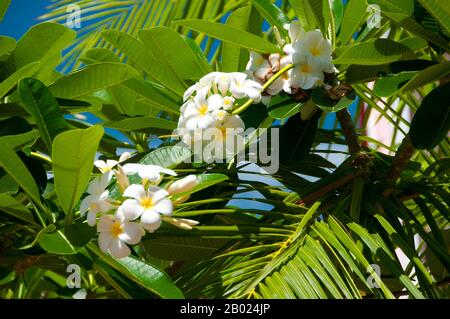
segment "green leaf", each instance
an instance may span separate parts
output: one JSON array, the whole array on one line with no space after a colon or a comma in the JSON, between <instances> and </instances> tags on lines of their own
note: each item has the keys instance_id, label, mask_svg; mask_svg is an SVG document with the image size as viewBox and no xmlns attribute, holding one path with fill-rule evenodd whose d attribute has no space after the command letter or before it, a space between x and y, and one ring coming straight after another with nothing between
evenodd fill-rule
<instances>
[{"instance_id":1,"label":"green leaf","mask_svg":"<svg viewBox=\"0 0 450 319\"><path fill-rule=\"evenodd\" d=\"M28 132L20 134L13 135L9 135L0 137L0 141L6 142L12 149L17 150L22 148L28 145L31 145L35 143L39 136L39 131L37 130L33 130Z\"/></svg>"},{"instance_id":2,"label":"green leaf","mask_svg":"<svg viewBox=\"0 0 450 319\"><path fill-rule=\"evenodd\" d=\"M0 165L14 180L33 201L40 204L40 195L38 187L33 177L25 165L20 158L6 142L0 140Z\"/></svg>"},{"instance_id":3,"label":"green leaf","mask_svg":"<svg viewBox=\"0 0 450 319\"><path fill-rule=\"evenodd\" d=\"M309 120L303 121L299 115L292 116L280 129L280 142L279 149L280 163L289 167L294 167L300 164L302 160L306 158L312 146L317 129L319 119L323 111L319 111L311 118Z\"/></svg>"},{"instance_id":4,"label":"green leaf","mask_svg":"<svg viewBox=\"0 0 450 319\"><path fill-rule=\"evenodd\" d=\"M58 135L54 140L52 156L55 185L55 189L61 206L66 214L71 213L76 204L87 187L92 170L95 157L100 141L103 135L103 128L96 126L86 129L78 129L67 131Z\"/></svg>"},{"instance_id":5,"label":"green leaf","mask_svg":"<svg viewBox=\"0 0 450 319\"><path fill-rule=\"evenodd\" d=\"M0 22L2 21L10 4L11 0L4 0L0 2Z\"/></svg>"},{"instance_id":6,"label":"green leaf","mask_svg":"<svg viewBox=\"0 0 450 319\"><path fill-rule=\"evenodd\" d=\"M38 80L30 78L20 80L18 87L20 97L27 111L32 115L38 126L40 132L40 136L46 145L49 152L51 152L53 139L60 133L69 129L69 125L65 120L56 100L45 85Z\"/></svg>"},{"instance_id":7,"label":"green leaf","mask_svg":"<svg viewBox=\"0 0 450 319\"><path fill-rule=\"evenodd\" d=\"M175 22L175 23L192 29L199 32L204 33L214 38L251 50L262 53L273 53L280 52L280 49L275 45L263 39L248 32L245 32L237 28L219 23L194 19L189 19L185 20L180 20Z\"/></svg>"},{"instance_id":8,"label":"green leaf","mask_svg":"<svg viewBox=\"0 0 450 319\"><path fill-rule=\"evenodd\" d=\"M427 10L440 24L444 29L447 35L450 36L450 8L447 2L443 1L431 0L419 0L420 4L427 9Z\"/></svg>"},{"instance_id":9,"label":"green leaf","mask_svg":"<svg viewBox=\"0 0 450 319\"><path fill-rule=\"evenodd\" d=\"M163 298L170 299L183 299L184 297L182 293L175 285L169 276L161 270L149 263L140 260L135 257L129 257L117 260L99 250L96 246L89 244L89 249L100 258L100 261L113 268L139 286Z\"/></svg>"},{"instance_id":10,"label":"green leaf","mask_svg":"<svg viewBox=\"0 0 450 319\"><path fill-rule=\"evenodd\" d=\"M162 236L160 237L150 238L144 241L143 244L145 251L152 256L160 259L172 261L187 261L200 260L210 256L229 241L225 239L204 238L198 237L174 236Z\"/></svg>"},{"instance_id":11,"label":"green leaf","mask_svg":"<svg viewBox=\"0 0 450 319\"><path fill-rule=\"evenodd\" d=\"M447 135L450 128L450 83L440 86L429 93L423 100L420 106L416 112L411 123L410 132L411 141L414 147L418 149L432 149L440 143Z\"/></svg>"},{"instance_id":12,"label":"green leaf","mask_svg":"<svg viewBox=\"0 0 450 319\"><path fill-rule=\"evenodd\" d=\"M367 0L367 4L375 4L380 6L381 12L382 15L402 28L413 34L421 37L426 40L446 49L450 48L448 42L439 35L423 27L414 17L414 0Z\"/></svg>"},{"instance_id":13,"label":"green leaf","mask_svg":"<svg viewBox=\"0 0 450 319\"><path fill-rule=\"evenodd\" d=\"M1 62L5 61L8 57L14 50L16 47L16 41L12 38L4 36L0 36L0 62Z\"/></svg>"},{"instance_id":14,"label":"green leaf","mask_svg":"<svg viewBox=\"0 0 450 319\"><path fill-rule=\"evenodd\" d=\"M222 45L222 72L234 72L239 71L245 68L244 61L247 62L249 57L248 51L243 49L225 41ZM251 6L244 6L233 11L228 18L226 22L227 25L231 26L244 31L248 29L248 25L251 12L252 8Z\"/></svg>"},{"instance_id":15,"label":"green leaf","mask_svg":"<svg viewBox=\"0 0 450 319\"><path fill-rule=\"evenodd\" d=\"M78 222L68 226L65 232L65 235L72 245L78 248L83 247L97 234L96 228L90 226L85 222Z\"/></svg>"},{"instance_id":16,"label":"green leaf","mask_svg":"<svg viewBox=\"0 0 450 319\"><path fill-rule=\"evenodd\" d=\"M150 153L143 158L140 162L140 164L151 165L156 165L167 168L174 168L183 162L191 157L191 152L188 148L181 146L176 145L174 146L162 147L155 150Z\"/></svg>"},{"instance_id":17,"label":"green leaf","mask_svg":"<svg viewBox=\"0 0 450 319\"><path fill-rule=\"evenodd\" d=\"M293 98L280 95L277 95L271 99L271 101L268 107L268 113L272 118L277 119L283 119L288 118L298 113L302 107L304 103L299 103L291 99Z\"/></svg>"},{"instance_id":18,"label":"green leaf","mask_svg":"<svg viewBox=\"0 0 450 319\"><path fill-rule=\"evenodd\" d=\"M315 104L321 109L327 112L337 112L351 105L354 101L356 97L353 91L349 94L345 96L338 100L334 100L330 99L323 88L317 87L312 92L312 99Z\"/></svg>"},{"instance_id":19,"label":"green leaf","mask_svg":"<svg viewBox=\"0 0 450 319\"><path fill-rule=\"evenodd\" d=\"M436 81L450 73L450 61L446 61L448 62L444 62L434 65L430 66L419 73L415 76L407 83L401 88L401 92L405 92L408 91L413 90L426 84Z\"/></svg>"},{"instance_id":20,"label":"green leaf","mask_svg":"<svg viewBox=\"0 0 450 319\"><path fill-rule=\"evenodd\" d=\"M329 33L330 15L330 11L329 0L303 0L305 5L309 6L310 9L313 14L314 19L319 28L322 32L325 37L327 37Z\"/></svg>"},{"instance_id":21,"label":"green leaf","mask_svg":"<svg viewBox=\"0 0 450 319\"><path fill-rule=\"evenodd\" d=\"M24 66L12 74L6 79L2 82L0 84L0 98L2 98L8 94L17 84L21 79L32 76L36 73L40 66L40 62L35 62Z\"/></svg>"},{"instance_id":22,"label":"green leaf","mask_svg":"<svg viewBox=\"0 0 450 319\"><path fill-rule=\"evenodd\" d=\"M303 28L306 30L312 30L315 28L316 24L313 14L313 13L310 7L305 1L293 0L289 0L290 5L294 11Z\"/></svg>"},{"instance_id":23,"label":"green leaf","mask_svg":"<svg viewBox=\"0 0 450 319\"><path fill-rule=\"evenodd\" d=\"M180 105L162 94L159 90L149 83L141 80L136 79L132 79L125 82L124 86L135 92L135 93L149 101L151 104L153 106L159 110L165 111L176 115L180 114Z\"/></svg>"},{"instance_id":24,"label":"green leaf","mask_svg":"<svg viewBox=\"0 0 450 319\"><path fill-rule=\"evenodd\" d=\"M133 78L141 76L136 70L128 65L120 63L96 63L62 77L57 80L49 86L51 92L55 97L70 99L75 99L94 93L103 89L108 88L126 81Z\"/></svg>"},{"instance_id":25,"label":"green leaf","mask_svg":"<svg viewBox=\"0 0 450 319\"><path fill-rule=\"evenodd\" d=\"M39 240L39 244L43 249L49 253L52 253L60 255L70 255L78 253L75 248L63 233L62 231L58 230L58 231L51 233L46 232L42 233Z\"/></svg>"},{"instance_id":26,"label":"green leaf","mask_svg":"<svg viewBox=\"0 0 450 319\"><path fill-rule=\"evenodd\" d=\"M10 72L29 64L39 61L43 67L47 62L55 57L55 54L59 54L62 50L72 43L76 36L76 32L60 24L50 22L46 22L34 26L17 42L17 46L9 60L13 63L7 68ZM10 68L14 66L14 70Z\"/></svg>"},{"instance_id":27,"label":"green leaf","mask_svg":"<svg viewBox=\"0 0 450 319\"><path fill-rule=\"evenodd\" d=\"M146 72L153 79L157 81L181 97L184 92L184 85L176 75L172 72L167 72L167 68L163 68L155 55L148 49L144 43L137 39L126 33L114 30L110 30L102 32L102 37L123 53L136 65Z\"/></svg>"},{"instance_id":28,"label":"green leaf","mask_svg":"<svg viewBox=\"0 0 450 319\"><path fill-rule=\"evenodd\" d=\"M353 0L349 0L345 9L344 15L342 19L342 23L338 37L342 45L347 44L365 21L367 14L367 5L365 1Z\"/></svg>"},{"instance_id":29,"label":"green leaf","mask_svg":"<svg viewBox=\"0 0 450 319\"><path fill-rule=\"evenodd\" d=\"M159 62L160 67L164 64L167 71L172 72L181 79L197 79L205 75L204 64L201 64L191 47L184 41L183 37L174 30L167 27L155 27L150 29L142 30L139 33L139 39L143 42L147 49L152 52L155 57ZM185 84L179 89L183 90L187 87Z\"/></svg>"},{"instance_id":30,"label":"green leaf","mask_svg":"<svg viewBox=\"0 0 450 319\"><path fill-rule=\"evenodd\" d=\"M373 90L375 94L381 97L388 97L392 95L399 90L413 77L417 74L417 71L412 71L410 72L403 72L395 75L391 75L380 79L376 82Z\"/></svg>"},{"instance_id":31,"label":"green leaf","mask_svg":"<svg viewBox=\"0 0 450 319\"><path fill-rule=\"evenodd\" d=\"M354 45L347 47L334 61L335 64L348 64L373 65L384 64L400 60L411 60L416 58L414 52L406 46L398 42L387 39L379 38L357 43Z\"/></svg>"},{"instance_id":32,"label":"green leaf","mask_svg":"<svg viewBox=\"0 0 450 319\"><path fill-rule=\"evenodd\" d=\"M13 217L21 220L27 223L35 224L34 218L30 210L27 208L14 198L6 194L0 194L0 210L9 215Z\"/></svg>"},{"instance_id":33,"label":"green leaf","mask_svg":"<svg viewBox=\"0 0 450 319\"><path fill-rule=\"evenodd\" d=\"M251 0L252 3L261 14L271 25L276 26L278 30L283 36L287 36L287 31L282 27L290 22L288 18L281 9L277 6L270 0Z\"/></svg>"},{"instance_id":34,"label":"green leaf","mask_svg":"<svg viewBox=\"0 0 450 319\"><path fill-rule=\"evenodd\" d=\"M177 128L177 123L175 122L159 118L148 116L141 117L130 118L115 122L107 122L102 125L106 127L115 128L124 131L140 131L149 128L153 128L167 130L171 131Z\"/></svg>"}]
</instances>

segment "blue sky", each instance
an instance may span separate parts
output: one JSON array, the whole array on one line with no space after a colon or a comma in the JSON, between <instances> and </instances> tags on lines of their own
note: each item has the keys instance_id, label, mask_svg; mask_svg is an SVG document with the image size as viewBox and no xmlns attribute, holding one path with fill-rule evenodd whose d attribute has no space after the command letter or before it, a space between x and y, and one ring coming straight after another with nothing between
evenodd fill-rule
<instances>
[{"instance_id":1,"label":"blue sky","mask_svg":"<svg viewBox=\"0 0 450 319\"><path fill-rule=\"evenodd\" d=\"M0 24L0 34L12 37L18 39L33 25L39 22L38 19L39 16L46 12L45 7L52 3L48 0L12 0L9 8L3 20Z\"/></svg>"}]
</instances>

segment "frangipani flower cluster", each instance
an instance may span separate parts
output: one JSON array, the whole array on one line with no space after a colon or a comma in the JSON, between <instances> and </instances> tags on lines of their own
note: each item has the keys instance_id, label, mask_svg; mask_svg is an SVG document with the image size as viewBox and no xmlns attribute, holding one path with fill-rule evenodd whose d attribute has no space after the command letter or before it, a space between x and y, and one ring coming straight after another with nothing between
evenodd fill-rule
<instances>
[{"instance_id":1,"label":"frangipani flower cluster","mask_svg":"<svg viewBox=\"0 0 450 319\"><path fill-rule=\"evenodd\" d=\"M180 107L181 115L179 119L177 132L182 138L185 143L189 145L199 141L207 143L212 143L219 151L213 155L216 159L225 157L228 151L232 152L236 150L228 150L226 141L231 139L236 133L245 130L245 125L239 115L231 114L240 100L251 99L256 103L261 102L261 96L262 86L258 83L248 78L248 74L236 72L230 73L216 72L212 72L203 77L194 85L187 90L184 95L184 104ZM205 133L209 135L209 139L205 137Z\"/></svg>"},{"instance_id":2,"label":"frangipani flower cluster","mask_svg":"<svg viewBox=\"0 0 450 319\"><path fill-rule=\"evenodd\" d=\"M126 153L117 161L97 161L93 164L103 173L92 180L87 189L88 194L82 201L80 205L80 213L83 218L87 213L87 221L90 226L97 226L99 247L105 252L117 258L123 258L130 255L131 251L128 245L135 245L139 243L147 232L151 233L156 231L164 221L183 229L189 229L198 224L196 221L171 217L173 213L174 206L188 200L190 196L182 194L190 191L199 184L196 176L191 175L167 184L163 188L160 184L165 175L178 176L173 170L154 165L148 165L129 163L122 166L121 162L130 158L130 154ZM112 194L108 188L113 187L115 183L120 194ZM130 180L137 181L132 184Z\"/></svg>"},{"instance_id":3,"label":"frangipani flower cluster","mask_svg":"<svg viewBox=\"0 0 450 319\"><path fill-rule=\"evenodd\" d=\"M284 45L283 49L285 56L279 54L263 55L257 53L251 52L249 62L245 71L261 84L266 82L285 66L293 64L293 68L288 71L276 80L265 92L269 97L276 95L282 91L292 95L297 89L308 90L323 84L326 73L334 73L337 71L332 62L332 46L330 41L324 38L320 30L305 32L297 20L283 27L288 30L290 42ZM264 101L268 101L267 97Z\"/></svg>"}]
</instances>

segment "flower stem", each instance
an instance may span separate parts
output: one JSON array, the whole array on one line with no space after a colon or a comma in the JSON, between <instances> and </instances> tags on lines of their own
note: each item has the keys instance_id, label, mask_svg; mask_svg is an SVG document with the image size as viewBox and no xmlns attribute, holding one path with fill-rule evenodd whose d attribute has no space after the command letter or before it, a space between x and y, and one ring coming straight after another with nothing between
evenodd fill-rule
<instances>
[{"instance_id":1,"label":"flower stem","mask_svg":"<svg viewBox=\"0 0 450 319\"><path fill-rule=\"evenodd\" d=\"M288 71L294 67L294 65L293 64L289 64L282 69L278 72L265 83L262 88L261 93L263 93L271 85L281 76ZM253 99L249 99L247 102L232 112L232 114L239 114L246 110L254 101Z\"/></svg>"}]
</instances>

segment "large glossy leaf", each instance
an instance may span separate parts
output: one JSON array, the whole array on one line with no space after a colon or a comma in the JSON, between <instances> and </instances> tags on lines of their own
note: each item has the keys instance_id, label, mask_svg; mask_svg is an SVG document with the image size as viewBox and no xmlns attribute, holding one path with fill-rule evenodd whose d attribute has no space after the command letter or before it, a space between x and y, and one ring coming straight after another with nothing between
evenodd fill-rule
<instances>
[{"instance_id":1,"label":"large glossy leaf","mask_svg":"<svg viewBox=\"0 0 450 319\"><path fill-rule=\"evenodd\" d=\"M61 206L66 214L71 213L87 186L93 168L93 164L100 140L103 134L103 128L96 126L86 129L78 129L67 131L58 135L54 140L52 156L55 185L55 189Z\"/></svg>"},{"instance_id":2,"label":"large glossy leaf","mask_svg":"<svg viewBox=\"0 0 450 319\"><path fill-rule=\"evenodd\" d=\"M245 65L242 65L248 60L249 56L248 51L225 41L222 45L222 71L227 72L234 72L242 70ZM226 24L241 30L247 30L247 29L252 8L251 6L245 6L233 11L227 19Z\"/></svg>"},{"instance_id":3,"label":"large glossy leaf","mask_svg":"<svg viewBox=\"0 0 450 319\"><path fill-rule=\"evenodd\" d=\"M76 99L116 85L136 77L140 76L136 70L126 64L116 63L96 63L88 66L82 69L69 74L62 77L49 86L51 92L55 97L70 99Z\"/></svg>"},{"instance_id":4,"label":"large glossy leaf","mask_svg":"<svg viewBox=\"0 0 450 319\"><path fill-rule=\"evenodd\" d=\"M140 162L141 164L152 165L157 165L163 167L170 168L174 168L183 162L191 157L191 152L187 147L179 146L175 145L175 146L162 147L155 150L150 153L143 158Z\"/></svg>"},{"instance_id":5,"label":"large glossy leaf","mask_svg":"<svg viewBox=\"0 0 450 319\"><path fill-rule=\"evenodd\" d=\"M403 92L415 89L431 82L436 81L450 73L450 62L449 61L445 62L430 66L419 73L415 76L402 87L401 90Z\"/></svg>"},{"instance_id":6,"label":"large glossy leaf","mask_svg":"<svg viewBox=\"0 0 450 319\"><path fill-rule=\"evenodd\" d=\"M18 90L23 104L27 110L33 117L37 124L40 132L40 136L46 145L49 152L51 152L53 139L60 133L70 128L67 122L66 122L60 109L57 101L43 83L38 80L30 78L21 80L19 83Z\"/></svg>"},{"instance_id":7,"label":"large glossy leaf","mask_svg":"<svg viewBox=\"0 0 450 319\"><path fill-rule=\"evenodd\" d=\"M367 5L365 1L351 0L347 4L342 21L340 32L338 38L341 41L342 45L346 45L350 41L354 35L359 29L364 22L366 17L367 9Z\"/></svg>"},{"instance_id":8,"label":"large glossy leaf","mask_svg":"<svg viewBox=\"0 0 450 319\"><path fill-rule=\"evenodd\" d=\"M329 33L328 30L330 22L330 9L329 0L306 0L302 2L304 2L307 7L308 5L313 15L314 19L319 28L326 37L327 37Z\"/></svg>"},{"instance_id":9,"label":"large glossy leaf","mask_svg":"<svg viewBox=\"0 0 450 319\"><path fill-rule=\"evenodd\" d=\"M34 62L24 66L12 74L8 77L2 82L0 84L0 98L4 97L5 96L14 88L21 79L32 76L36 73L40 66L40 62Z\"/></svg>"},{"instance_id":10,"label":"large glossy leaf","mask_svg":"<svg viewBox=\"0 0 450 319\"><path fill-rule=\"evenodd\" d=\"M412 145L419 149L432 149L440 143L447 135L450 128L450 82L435 89L424 98L420 106L416 112L411 123L410 134Z\"/></svg>"},{"instance_id":11,"label":"large glossy leaf","mask_svg":"<svg viewBox=\"0 0 450 319\"><path fill-rule=\"evenodd\" d=\"M60 255L71 255L77 252L74 246L70 242L67 238L62 231L59 230L51 233L47 232L42 233L39 239L39 244L43 249L49 253L52 253Z\"/></svg>"},{"instance_id":12,"label":"large glossy leaf","mask_svg":"<svg viewBox=\"0 0 450 319\"><path fill-rule=\"evenodd\" d=\"M406 46L398 42L392 40L379 38L381 39L374 39L363 42L347 47L334 61L335 64L349 64L372 65L384 64L400 60L411 60L416 57L413 51Z\"/></svg>"},{"instance_id":13,"label":"large glossy leaf","mask_svg":"<svg viewBox=\"0 0 450 319\"><path fill-rule=\"evenodd\" d=\"M373 90L376 95L382 97L388 97L392 95L399 90L413 77L417 74L416 70L411 72L404 72L394 75L392 75L379 79L376 83Z\"/></svg>"},{"instance_id":14,"label":"large glossy leaf","mask_svg":"<svg viewBox=\"0 0 450 319\"><path fill-rule=\"evenodd\" d=\"M11 63L8 67L8 71L13 71L33 62L40 61L42 66L65 48L75 39L76 35L75 31L57 23L46 22L34 26L17 42L17 46L10 59Z\"/></svg>"},{"instance_id":15,"label":"large glossy leaf","mask_svg":"<svg viewBox=\"0 0 450 319\"><path fill-rule=\"evenodd\" d=\"M280 163L287 166L292 167L300 165L301 161L306 158L312 146L317 129L318 121L321 115L322 111L318 111L310 120L303 121L298 114L291 117L280 129L280 142L279 146L280 152Z\"/></svg>"},{"instance_id":16,"label":"large glossy leaf","mask_svg":"<svg viewBox=\"0 0 450 319\"><path fill-rule=\"evenodd\" d=\"M28 196L36 202L40 202L40 195L38 187L33 177L23 162L17 154L13 150L10 145L5 142L0 140L0 165L14 180L23 190Z\"/></svg>"},{"instance_id":17,"label":"large glossy leaf","mask_svg":"<svg viewBox=\"0 0 450 319\"><path fill-rule=\"evenodd\" d=\"M303 103L296 102L289 97L279 95L272 98L270 103L268 107L267 106L268 113L272 118L277 119L283 119L288 118L298 113L303 105Z\"/></svg>"},{"instance_id":18,"label":"large glossy leaf","mask_svg":"<svg viewBox=\"0 0 450 319\"><path fill-rule=\"evenodd\" d=\"M115 269L140 287L145 289L165 299L182 299L184 298L183 294L175 285L169 276L161 270L147 262L141 260L133 256L116 260L100 251L97 247L90 245L89 248L99 257L100 261Z\"/></svg>"},{"instance_id":19,"label":"large glossy leaf","mask_svg":"<svg viewBox=\"0 0 450 319\"><path fill-rule=\"evenodd\" d=\"M27 208L14 198L6 194L0 194L0 210L9 215L13 217L28 223L34 224L34 218L30 210Z\"/></svg>"},{"instance_id":20,"label":"large glossy leaf","mask_svg":"<svg viewBox=\"0 0 450 319\"><path fill-rule=\"evenodd\" d=\"M185 86L175 74L170 69L164 68L164 64L161 64L157 57L148 49L144 43L128 34L123 32L112 30L102 32L102 37L123 53L135 64L147 73L153 79L157 81L175 93L181 96L183 95Z\"/></svg>"},{"instance_id":21,"label":"large glossy leaf","mask_svg":"<svg viewBox=\"0 0 450 319\"><path fill-rule=\"evenodd\" d=\"M197 79L212 71L211 68L204 69L204 64L200 63L194 52L181 35L172 29L165 27L157 27L146 30L139 31L139 39L143 42L147 49L152 52L155 57L159 62L159 66L166 68L166 72L172 72L181 79ZM184 86L180 89L185 89L185 84Z\"/></svg>"},{"instance_id":22,"label":"large glossy leaf","mask_svg":"<svg viewBox=\"0 0 450 319\"><path fill-rule=\"evenodd\" d=\"M281 9L277 6L270 0L251 0L252 3L266 20L272 25L277 27L278 31L284 36L287 36L287 30L284 29L284 25L290 22L288 18Z\"/></svg>"},{"instance_id":23,"label":"large glossy leaf","mask_svg":"<svg viewBox=\"0 0 450 319\"><path fill-rule=\"evenodd\" d=\"M281 51L277 46L259 37L252 34L224 24L214 22L191 19L186 20L180 20L175 23L189 28L196 31L204 33L214 38L251 50L262 53L273 53Z\"/></svg>"},{"instance_id":24,"label":"large glossy leaf","mask_svg":"<svg viewBox=\"0 0 450 319\"><path fill-rule=\"evenodd\" d=\"M154 129L173 130L177 127L177 123L175 122L159 118L148 116L130 118L115 122L107 122L102 125L107 127L114 128L124 131L138 131L151 128Z\"/></svg>"},{"instance_id":25,"label":"large glossy leaf","mask_svg":"<svg viewBox=\"0 0 450 319\"><path fill-rule=\"evenodd\" d=\"M0 62L1 62L5 61L8 57L14 50L16 47L16 41L12 38L4 36L0 36Z\"/></svg>"}]
</instances>

